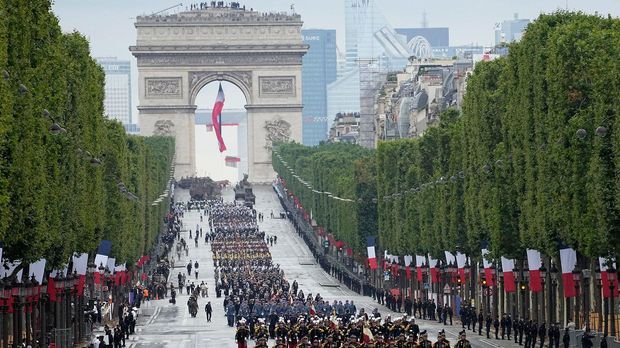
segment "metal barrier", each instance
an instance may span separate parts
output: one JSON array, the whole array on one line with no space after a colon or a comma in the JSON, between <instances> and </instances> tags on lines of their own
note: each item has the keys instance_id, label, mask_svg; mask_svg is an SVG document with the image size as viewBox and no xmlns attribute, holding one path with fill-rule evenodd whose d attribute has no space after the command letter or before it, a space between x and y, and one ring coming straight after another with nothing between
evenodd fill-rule
<instances>
[{"instance_id":1,"label":"metal barrier","mask_svg":"<svg viewBox=\"0 0 620 348\"><path fill-rule=\"evenodd\" d=\"M54 329L52 333L53 335L56 348L72 348L74 344L73 328L69 328L65 329Z\"/></svg>"}]
</instances>

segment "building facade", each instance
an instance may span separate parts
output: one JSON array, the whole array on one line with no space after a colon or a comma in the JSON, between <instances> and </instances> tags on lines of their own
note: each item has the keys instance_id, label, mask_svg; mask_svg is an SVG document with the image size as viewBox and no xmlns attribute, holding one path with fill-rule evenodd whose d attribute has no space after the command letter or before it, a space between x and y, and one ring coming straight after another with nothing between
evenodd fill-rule
<instances>
[{"instance_id":1,"label":"building facade","mask_svg":"<svg viewBox=\"0 0 620 348\"><path fill-rule=\"evenodd\" d=\"M307 53L303 58L302 75L302 98L304 106L302 114L303 121L302 130L302 140L304 145L312 146L317 145L322 141L326 140L328 131L327 119L327 85L336 80L337 76L337 65L336 30L307 29L302 31L304 43L309 45L309 49Z\"/></svg>"},{"instance_id":2,"label":"building facade","mask_svg":"<svg viewBox=\"0 0 620 348\"><path fill-rule=\"evenodd\" d=\"M130 61L123 61L113 57L96 58L96 60L103 68L105 75L105 96L104 105L105 113L108 118L119 120L124 125L129 125L133 124L132 115L131 77L131 68Z\"/></svg>"},{"instance_id":3,"label":"building facade","mask_svg":"<svg viewBox=\"0 0 620 348\"><path fill-rule=\"evenodd\" d=\"M328 126L332 127L337 113L360 113L362 118L360 130L363 134L366 128L362 125L372 124L372 120L365 120L365 116L372 114L372 110L365 112L361 109L371 101L359 100L365 98L361 93L366 87L380 84L384 79L383 75L389 71L402 69L406 64L411 53L407 45L406 36L398 33L390 26L379 7L379 0L345 0L345 60L344 71L338 71L339 78L328 86ZM371 81L376 76L380 76L379 80ZM370 70L373 74L366 74Z\"/></svg>"},{"instance_id":4,"label":"building facade","mask_svg":"<svg viewBox=\"0 0 620 348\"><path fill-rule=\"evenodd\" d=\"M505 43L509 43L519 41L524 33L527 26L529 25L530 21L529 19L519 19L517 13L512 20L506 20L496 24L495 33L495 46Z\"/></svg>"}]
</instances>

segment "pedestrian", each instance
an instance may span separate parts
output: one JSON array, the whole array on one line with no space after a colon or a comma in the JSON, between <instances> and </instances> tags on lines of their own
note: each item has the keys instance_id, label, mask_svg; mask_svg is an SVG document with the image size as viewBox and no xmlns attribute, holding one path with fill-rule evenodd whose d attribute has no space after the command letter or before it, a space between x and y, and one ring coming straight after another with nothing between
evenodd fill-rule
<instances>
[{"instance_id":1,"label":"pedestrian","mask_svg":"<svg viewBox=\"0 0 620 348\"><path fill-rule=\"evenodd\" d=\"M212 314L212 308L211 303L209 300L205 306L205 310L207 322L211 322Z\"/></svg>"},{"instance_id":2,"label":"pedestrian","mask_svg":"<svg viewBox=\"0 0 620 348\"><path fill-rule=\"evenodd\" d=\"M564 332L562 342L563 340L563 344L564 348L569 348L570 342L570 338L569 331L568 327L566 327Z\"/></svg>"}]
</instances>

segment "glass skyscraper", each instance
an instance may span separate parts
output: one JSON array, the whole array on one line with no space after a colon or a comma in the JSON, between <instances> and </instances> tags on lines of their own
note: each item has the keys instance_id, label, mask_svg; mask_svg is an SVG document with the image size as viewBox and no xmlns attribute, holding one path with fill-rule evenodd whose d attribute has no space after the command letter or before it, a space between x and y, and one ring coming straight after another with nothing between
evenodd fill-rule
<instances>
[{"instance_id":1,"label":"glass skyscraper","mask_svg":"<svg viewBox=\"0 0 620 348\"><path fill-rule=\"evenodd\" d=\"M410 53L407 47L406 36L398 33L390 26L378 7L378 0L345 0L345 47L346 63L344 72L339 72L340 78L328 86L328 127L331 126L337 113L343 113L360 112L360 80L368 80L369 76L360 76L360 66L370 64L373 70L387 71L398 70L407 64Z\"/></svg>"},{"instance_id":2,"label":"glass skyscraper","mask_svg":"<svg viewBox=\"0 0 620 348\"><path fill-rule=\"evenodd\" d=\"M303 144L310 146L317 145L327 138L328 127L327 122L327 85L336 80L337 76L337 61L336 38L336 30L331 30L308 29L302 31L304 43L308 44L310 47L307 53L303 58L302 75L302 87L303 93L302 97L304 106L302 115L303 119Z\"/></svg>"},{"instance_id":3,"label":"glass skyscraper","mask_svg":"<svg viewBox=\"0 0 620 348\"><path fill-rule=\"evenodd\" d=\"M124 125L132 125L131 74L130 61L122 61L112 57L106 57L104 58L97 58L97 62L101 65L105 73L105 98L104 103L105 113L109 118L118 120Z\"/></svg>"}]
</instances>

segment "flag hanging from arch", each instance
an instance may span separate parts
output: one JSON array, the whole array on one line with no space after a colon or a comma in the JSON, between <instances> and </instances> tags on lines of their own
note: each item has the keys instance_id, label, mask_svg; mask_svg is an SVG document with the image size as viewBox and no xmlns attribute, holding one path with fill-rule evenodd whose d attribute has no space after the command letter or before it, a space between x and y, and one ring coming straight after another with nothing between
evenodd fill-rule
<instances>
[{"instance_id":1,"label":"flag hanging from arch","mask_svg":"<svg viewBox=\"0 0 620 348\"><path fill-rule=\"evenodd\" d=\"M222 137L221 126L221 113L224 106L225 98L224 91L220 82L218 92L215 103L213 107L212 116L212 120L213 128L215 132L218 141L219 147L219 151L222 152L226 151L226 146L224 142Z\"/></svg>"}]
</instances>

